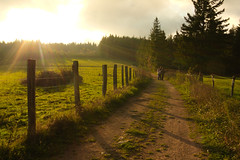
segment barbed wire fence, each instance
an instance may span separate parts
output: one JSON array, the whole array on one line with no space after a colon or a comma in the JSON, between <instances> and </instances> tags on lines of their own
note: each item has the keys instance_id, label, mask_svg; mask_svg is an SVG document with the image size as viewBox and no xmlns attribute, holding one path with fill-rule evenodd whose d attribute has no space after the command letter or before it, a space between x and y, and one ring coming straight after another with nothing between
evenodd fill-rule
<instances>
[{"instance_id":1,"label":"barbed wire fence","mask_svg":"<svg viewBox=\"0 0 240 160\"><path fill-rule=\"evenodd\" d=\"M92 89L92 91L99 96L107 96L107 91L125 87L127 83L123 83L133 80L131 78L136 77L136 69L132 67L127 67L127 71L122 70L126 66L117 64L111 65L82 66L78 64L78 61L74 61L72 66L70 65L61 65L45 67L38 67L35 60L28 60L27 67L21 66L20 70L27 70L27 72L19 72L17 78L13 73L9 78L9 74L4 75L0 75L0 84L8 86L4 91L0 93L2 104L9 98L13 100L14 109L18 108L17 111L11 110L12 114L20 114L17 116L13 117L13 120L25 121L20 119L26 119L28 120L21 125L27 126L27 135L31 140L36 134L36 130L37 122L42 121L41 119L47 119L52 116L51 110L58 109L58 111L65 110L69 110L75 108L77 112L81 110L83 99L88 99L88 95L91 102L91 95L94 93L87 93L86 88L95 85ZM39 77L39 74L46 71L51 75L44 77ZM8 105L0 106L0 109L10 110ZM54 74L49 71L60 70L60 75ZM61 70L72 72L65 75L61 74ZM0 121L3 122L5 117L3 113L0 116ZM56 92L61 95L56 97ZM23 118L19 115L24 115ZM88 77L81 77L85 75ZM59 107L64 105L66 107ZM63 82L59 82L60 79ZM65 92L67 89L67 95ZM9 102L5 104L11 104Z\"/></svg>"}]
</instances>

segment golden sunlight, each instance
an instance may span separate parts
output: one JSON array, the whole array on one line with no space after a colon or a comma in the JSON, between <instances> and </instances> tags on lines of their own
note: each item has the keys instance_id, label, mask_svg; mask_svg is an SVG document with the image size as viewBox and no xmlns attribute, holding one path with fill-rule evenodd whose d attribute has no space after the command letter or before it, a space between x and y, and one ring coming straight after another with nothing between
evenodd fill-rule
<instances>
[{"instance_id":1,"label":"golden sunlight","mask_svg":"<svg viewBox=\"0 0 240 160\"><path fill-rule=\"evenodd\" d=\"M95 41L100 41L105 34L99 31L92 31L81 29L81 26L78 26L80 20L81 23L81 15L80 13L83 6L82 1L71 1L70 3L63 5L59 5L56 12L49 12L41 9L33 8L13 8L9 10L5 20L0 23L2 29L0 32L1 37L6 41L14 41L15 39L32 40L39 40L46 43L61 42L66 43L77 42L81 43L82 42Z\"/></svg>"}]
</instances>

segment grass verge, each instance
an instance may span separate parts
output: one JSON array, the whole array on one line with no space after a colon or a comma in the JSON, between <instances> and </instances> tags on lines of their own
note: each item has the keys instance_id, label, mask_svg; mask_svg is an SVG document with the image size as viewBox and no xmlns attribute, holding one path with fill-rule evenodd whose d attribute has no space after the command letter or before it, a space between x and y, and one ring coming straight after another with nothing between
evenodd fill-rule
<instances>
[{"instance_id":1,"label":"grass verge","mask_svg":"<svg viewBox=\"0 0 240 160\"><path fill-rule=\"evenodd\" d=\"M223 160L232 159L240 159L240 125L239 121L240 117L240 101L238 100L224 95L216 89L214 89L210 86L199 82L196 77L192 76L189 78L190 72L188 75L178 72L177 71L176 75L169 77L171 84L172 82L181 93L192 119L196 122L198 130L202 136L201 137L200 142L208 154L208 159L225 159Z\"/></svg>"}]
</instances>

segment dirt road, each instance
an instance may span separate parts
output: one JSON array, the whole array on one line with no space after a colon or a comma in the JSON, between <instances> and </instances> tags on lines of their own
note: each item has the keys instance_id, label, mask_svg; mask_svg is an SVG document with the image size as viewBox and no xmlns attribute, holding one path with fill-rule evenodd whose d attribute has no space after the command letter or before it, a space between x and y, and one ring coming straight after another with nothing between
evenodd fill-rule
<instances>
[{"instance_id":1,"label":"dirt road","mask_svg":"<svg viewBox=\"0 0 240 160\"><path fill-rule=\"evenodd\" d=\"M187 118L186 110L183 105L183 102L179 94L176 90L169 82L154 80L152 84L148 88L144 90L140 96L129 99L125 106L122 107L116 112L106 121L99 125L93 128L89 136L85 138L85 142L81 144L74 144L63 154L53 158L54 159L70 160L113 159L162 159L185 160L199 159L198 156L201 151L200 146L193 141L189 136L190 132L189 126L189 122ZM153 112L160 112L164 118L163 127L162 127L151 133L151 137L154 137L154 142L150 143L149 139L146 135L137 142L142 143L138 149L131 152L127 152L122 156L123 152L119 152L119 150L115 145L117 140L124 136L129 129L137 123L136 117L140 115L143 116L151 110L149 104L157 100L157 98L152 96L159 92L158 87L164 87L167 95L165 109L161 110L156 110ZM136 156L132 155L136 154Z\"/></svg>"}]
</instances>

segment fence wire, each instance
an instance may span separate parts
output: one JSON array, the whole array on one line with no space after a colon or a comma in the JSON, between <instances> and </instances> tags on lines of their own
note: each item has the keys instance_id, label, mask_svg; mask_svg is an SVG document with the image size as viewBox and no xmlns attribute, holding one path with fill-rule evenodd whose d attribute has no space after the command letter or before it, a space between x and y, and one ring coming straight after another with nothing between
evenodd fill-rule
<instances>
[{"instance_id":1,"label":"fence wire","mask_svg":"<svg viewBox=\"0 0 240 160\"><path fill-rule=\"evenodd\" d=\"M74 108L74 91L73 78L72 76L62 77L58 76L50 77L42 78L44 77L38 77L38 73L50 70L56 71L56 73L60 73L61 68L67 69L72 71L72 66L60 66L40 67L36 66L36 80L50 80L48 81L64 78L68 79L72 79L69 83L61 85L49 86L36 86L36 103L37 117L41 117L48 112L52 115L56 114L70 110ZM27 85L22 82L27 81L27 67L17 67L20 69L25 69L25 72L14 72L4 73L0 74L0 87L1 91L0 98L0 108L3 112L9 110L11 107L11 112L6 112L8 114L17 113L21 107L22 112L26 113L27 109ZM79 75L83 77L83 81L80 85L80 95L81 103L92 101L96 98L102 96L102 65L90 66L83 66L79 65ZM113 90L112 78L113 74L113 65L108 65L108 75L107 82L108 80L107 90ZM121 87L121 65L118 65L118 87ZM23 120L26 116L24 113Z\"/></svg>"}]
</instances>

